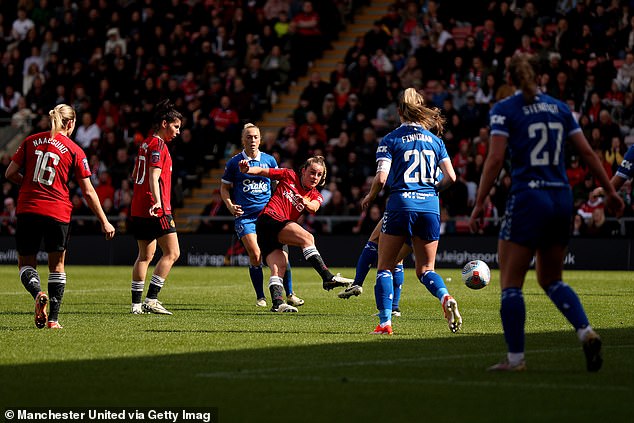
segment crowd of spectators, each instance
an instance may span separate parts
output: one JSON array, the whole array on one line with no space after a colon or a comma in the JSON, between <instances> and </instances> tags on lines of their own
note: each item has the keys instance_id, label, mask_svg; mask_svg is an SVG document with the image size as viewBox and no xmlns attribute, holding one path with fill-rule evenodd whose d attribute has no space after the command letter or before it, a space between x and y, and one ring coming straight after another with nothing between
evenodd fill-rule
<instances>
[{"instance_id":1,"label":"crowd of spectators","mask_svg":"<svg viewBox=\"0 0 634 423\"><path fill-rule=\"evenodd\" d=\"M358 206L375 172L375 152L380 138L399 124L396 97L403 88L413 86L422 91L430 104L441 109L447 121L443 138L459 177L457 183L441 196L443 233L466 233L465 217L470 213L489 143L488 110L494 102L514 92L505 79L505 67L513 53L531 54L540 63L539 84L542 90L568 103L610 176L619 165L628 144L634 141L633 79L634 75L634 2L630 0L517 0L513 1L395 0L364 36L359 37L328 76L313 71L295 109L279 131L264 131L261 149L275 155L282 166L297 168L309 155L324 154L330 167L321 216L360 216L356 222L305 219L304 225L315 232L368 233L382 214L384 196L365 213ZM147 135L153 106L161 97L169 97L185 115L182 133L173 146L176 206L207 170L217 165L238 145L240 125L247 121L258 122L265 110L304 73L352 17L364 0L265 0L75 1L20 0L2 3L0 18L0 118L10 118L16 126L34 118L34 132L48 127L46 111L62 101L74 106L78 113L77 142L86 150L104 207L114 214L126 214L130 195L128 179L136 142ZM596 184L570 148L566 164L578 211L573 233L581 235L613 235L620 229L606 221L601 199L590 197ZM504 209L511 177L504 171L490 195L485 233L494 233ZM626 216L634 216L630 183L622 191L626 204ZM1 197L15 196L15 188L3 181ZM214 207L213 200L203 215L222 215L222 207ZM205 225L204 230L228 231L229 225ZM80 196L72 197L78 209L84 206Z\"/></svg>"},{"instance_id":2,"label":"crowd of spectators","mask_svg":"<svg viewBox=\"0 0 634 423\"><path fill-rule=\"evenodd\" d=\"M21 129L30 128L31 133L49 129L48 111L61 102L72 105L77 113L77 129L73 137L86 152L93 174L93 180L106 214L127 217L130 201L129 179L138 142L148 136L154 105L167 96L184 115L181 135L170 148L174 162L172 204L177 207L183 204L183 198L210 168L215 166L239 145L239 133L243 123L258 121L274 100L294 82L334 39L363 0L232 0L59 0L0 0L0 123ZM88 214L80 192L73 187L71 194L76 216ZM16 198L16 187L2 179L2 198ZM95 229L91 221L74 221L74 232L89 232ZM13 151L6 151L1 160L1 177Z\"/></svg>"},{"instance_id":3,"label":"crowd of spectators","mask_svg":"<svg viewBox=\"0 0 634 423\"><path fill-rule=\"evenodd\" d=\"M543 1L484 1L464 2L427 0L423 1L395 1L366 34L358 38L341 63L327 76L313 73L288 124L280 130L269 149L279 155L282 165L293 167L312 154L324 154L331 165L330 183L324 190L323 215L361 216L356 223L320 224L309 218L306 223L316 231L355 232L368 233L380 218L385 196L367 212L360 211L359 200L368 189L375 171L374 154L380 138L399 124L395 100L404 87L414 86L424 93L429 104L441 109L446 119L446 131L441 134L458 175L457 183L441 195L443 233L468 233L466 222L472 208L489 142L488 113L492 104L516 91L505 78L505 66L514 54L531 55L538 65L539 85L541 90L567 103L578 119L583 130L610 178L620 164L627 147L634 142L634 109L632 105L634 81L634 18L631 13L633 2L613 0ZM591 193L597 184L571 148L567 148L567 166L575 202L574 235L610 236L633 230L607 218L601 198L592 198ZM504 214L510 181L508 164L489 196L483 233L496 234L500 217ZM621 192L626 203L625 217L634 217L631 186L628 182Z\"/></svg>"}]
</instances>

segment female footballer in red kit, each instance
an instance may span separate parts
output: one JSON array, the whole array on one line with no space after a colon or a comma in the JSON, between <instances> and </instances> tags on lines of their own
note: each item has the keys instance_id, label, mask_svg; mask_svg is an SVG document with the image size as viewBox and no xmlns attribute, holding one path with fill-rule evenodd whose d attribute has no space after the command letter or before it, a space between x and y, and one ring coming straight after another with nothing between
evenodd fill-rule
<instances>
[{"instance_id":1,"label":"female footballer in red kit","mask_svg":"<svg viewBox=\"0 0 634 423\"><path fill-rule=\"evenodd\" d=\"M170 195L171 189L172 160L167 144L179 135L183 117L168 100L164 100L156 105L153 121L153 134L144 140L139 147L133 173L134 186L131 210L132 220L132 232L138 244L138 256L133 268L131 288L132 300L131 314L151 313L172 315L158 300L158 295L173 265L180 255L179 245L175 226L172 215ZM148 268L158 245L164 253L156 264L144 302L140 303Z\"/></svg>"},{"instance_id":2,"label":"female footballer in red kit","mask_svg":"<svg viewBox=\"0 0 634 423\"><path fill-rule=\"evenodd\" d=\"M298 312L297 307L284 303L282 278L285 272L288 259L287 245L301 247L304 257L319 274L322 278L323 287L326 291L341 286L348 287L354 280L332 274L324 262L315 245L314 237L296 222L304 211L315 214L324 200L316 187L324 185L326 177L325 159L321 156L315 156L308 159L301 167L299 175L290 169L279 169L250 166L248 160L242 160L239 164L241 172L251 175L259 175L278 181L278 185L270 200L257 219L256 230L262 256L271 270L269 285L273 304L271 312Z\"/></svg>"},{"instance_id":3,"label":"female footballer in red kit","mask_svg":"<svg viewBox=\"0 0 634 423\"><path fill-rule=\"evenodd\" d=\"M37 328L62 329L58 317L66 283L65 262L72 208L68 185L73 173L89 207L97 217L108 240L113 238L116 231L107 219L90 179L91 173L84 151L69 138L75 128L76 118L75 110L70 105L60 104L49 112L52 128L50 132L37 133L26 138L15 153L5 173L6 178L20 186L17 205L17 225L16 240L18 255L19 276L23 285L35 300L35 324ZM48 256L49 275L48 280L48 294L41 290L36 257L42 241ZM50 310L46 309L50 301Z\"/></svg>"}]
</instances>

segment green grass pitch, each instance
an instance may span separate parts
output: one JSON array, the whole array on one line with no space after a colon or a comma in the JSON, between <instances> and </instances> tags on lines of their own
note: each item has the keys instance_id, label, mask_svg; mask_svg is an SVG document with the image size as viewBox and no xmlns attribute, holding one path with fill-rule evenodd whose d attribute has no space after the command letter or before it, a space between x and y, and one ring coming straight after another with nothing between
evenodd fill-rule
<instances>
[{"instance_id":1,"label":"green grass pitch","mask_svg":"<svg viewBox=\"0 0 634 423\"><path fill-rule=\"evenodd\" d=\"M372 270L362 296L345 301L335 297L338 291L324 292L316 272L309 268L293 268L295 291L307 301L297 314L275 314L256 307L246 268L173 268L160 297L173 316L129 315L130 267L67 266L68 281L60 321L64 327L62 331L39 330L33 325L32 300L20 284L15 266L1 266L0 279L0 408L20 406L217 407L220 422L263 422L282 421L313 422L427 422L595 422L610 418L620 422L631 419L634 388L634 283L631 272L567 271L566 279L578 292L592 323L604 340L604 366L597 374L587 374L581 348L569 324L538 288L532 271L524 289L527 308L527 372L515 374L489 374L483 369L504 357L505 349L498 309L500 291L495 270L491 285L477 292L467 288L461 283L459 270L439 270L443 277L452 277L447 287L457 300L464 319L463 331L450 334L438 303L416 279L412 270L407 270L401 305L403 316L394 320L394 337L378 337L367 334L376 326ZM335 269L351 277L355 269ZM49 273L40 265L43 280Z\"/></svg>"}]
</instances>

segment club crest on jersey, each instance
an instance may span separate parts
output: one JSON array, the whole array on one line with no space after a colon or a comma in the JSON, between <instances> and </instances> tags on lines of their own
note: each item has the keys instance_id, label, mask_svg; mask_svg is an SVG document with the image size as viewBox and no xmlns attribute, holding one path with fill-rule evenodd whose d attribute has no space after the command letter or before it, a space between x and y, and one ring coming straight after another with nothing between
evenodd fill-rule
<instances>
[{"instance_id":1,"label":"club crest on jersey","mask_svg":"<svg viewBox=\"0 0 634 423\"><path fill-rule=\"evenodd\" d=\"M492 115L491 118L491 125L497 124L502 125L504 125L506 117L502 115Z\"/></svg>"},{"instance_id":2,"label":"club crest on jersey","mask_svg":"<svg viewBox=\"0 0 634 423\"><path fill-rule=\"evenodd\" d=\"M153 163L158 163L160 159L160 152L158 151L152 151L151 153L151 157L150 162Z\"/></svg>"}]
</instances>

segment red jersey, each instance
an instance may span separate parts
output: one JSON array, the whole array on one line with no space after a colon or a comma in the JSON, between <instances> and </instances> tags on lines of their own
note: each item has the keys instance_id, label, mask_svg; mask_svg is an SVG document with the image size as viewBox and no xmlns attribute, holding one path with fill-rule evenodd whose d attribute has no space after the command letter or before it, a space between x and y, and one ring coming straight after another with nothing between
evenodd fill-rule
<instances>
[{"instance_id":1,"label":"red jersey","mask_svg":"<svg viewBox=\"0 0 634 423\"><path fill-rule=\"evenodd\" d=\"M154 217L149 214L150 207L156 203L151 193L149 186L149 167L161 168L161 173L159 179L159 192L162 209L162 213L167 215L172 213L170 196L171 190L172 159L166 144L164 140L156 136L149 136L139 147L138 154L136 159L132 177L134 182L131 212L131 216L149 218ZM159 210L158 215L162 215Z\"/></svg>"},{"instance_id":2,"label":"red jersey","mask_svg":"<svg viewBox=\"0 0 634 423\"><path fill-rule=\"evenodd\" d=\"M268 203L261 213L267 214L276 220L281 221L290 220L297 221L306 207L294 197L299 194L299 195L310 200L318 200L321 205L323 198L317 189L304 189L301 183L300 178L293 170L281 168L279 169L271 168L269 171L269 178L279 181L277 187Z\"/></svg>"},{"instance_id":3,"label":"red jersey","mask_svg":"<svg viewBox=\"0 0 634 423\"><path fill-rule=\"evenodd\" d=\"M17 214L32 213L50 217L61 222L68 223L71 219L72 204L70 198L68 184L73 173L77 181L91 176L88 162L82 149L65 135L58 133L54 138L50 138L50 132L42 132L30 136L26 138L12 157L12 161L19 165L23 170L23 181L19 190Z\"/></svg>"}]
</instances>

